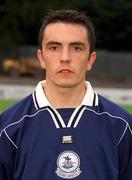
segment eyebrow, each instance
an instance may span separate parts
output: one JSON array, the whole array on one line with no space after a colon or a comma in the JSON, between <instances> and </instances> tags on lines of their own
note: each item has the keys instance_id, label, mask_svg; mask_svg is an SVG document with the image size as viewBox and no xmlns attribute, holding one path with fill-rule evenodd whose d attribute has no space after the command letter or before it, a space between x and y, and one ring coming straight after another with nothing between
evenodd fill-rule
<instances>
[{"instance_id":1,"label":"eyebrow","mask_svg":"<svg viewBox=\"0 0 132 180\"><path fill-rule=\"evenodd\" d=\"M85 47L85 44L83 42L79 41L74 41L76 42L71 42L70 45L74 45L81 46Z\"/></svg>"},{"instance_id":2,"label":"eyebrow","mask_svg":"<svg viewBox=\"0 0 132 180\"><path fill-rule=\"evenodd\" d=\"M79 41L74 41L69 43L70 45L74 45L83 46L84 48L85 44L83 42ZM47 42L46 46L53 45L61 45L63 43L56 41L50 41L48 42Z\"/></svg>"},{"instance_id":3,"label":"eyebrow","mask_svg":"<svg viewBox=\"0 0 132 180\"><path fill-rule=\"evenodd\" d=\"M61 45L62 43L55 41L50 41L48 42L47 42L46 46L53 45Z\"/></svg>"}]
</instances>

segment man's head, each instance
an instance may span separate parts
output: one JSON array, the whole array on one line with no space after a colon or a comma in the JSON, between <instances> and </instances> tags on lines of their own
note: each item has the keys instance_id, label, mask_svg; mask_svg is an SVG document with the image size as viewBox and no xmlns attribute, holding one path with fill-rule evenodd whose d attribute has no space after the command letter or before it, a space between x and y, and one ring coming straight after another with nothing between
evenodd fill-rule
<instances>
[{"instance_id":1,"label":"man's head","mask_svg":"<svg viewBox=\"0 0 132 180\"><path fill-rule=\"evenodd\" d=\"M40 41L40 46L37 52L37 55L42 69L46 69L46 81L48 85L56 87L67 87L69 88L82 85L83 86L85 78L85 74L87 70L90 71L95 61L96 57L96 53L94 50L95 39L93 27L91 23L84 14L74 11L68 10L64 11L56 11L49 14L45 19L41 28L39 37Z\"/></svg>"},{"instance_id":2,"label":"man's head","mask_svg":"<svg viewBox=\"0 0 132 180\"><path fill-rule=\"evenodd\" d=\"M94 28L90 20L84 13L73 10L59 10L57 11L51 11L45 16L44 20L40 29L39 36L39 48L42 49L42 40L43 42L45 28L50 24L61 22L61 23L72 24L80 25L86 28L87 29L88 41L90 45L90 53L92 53L94 51L95 47L95 33Z\"/></svg>"}]
</instances>

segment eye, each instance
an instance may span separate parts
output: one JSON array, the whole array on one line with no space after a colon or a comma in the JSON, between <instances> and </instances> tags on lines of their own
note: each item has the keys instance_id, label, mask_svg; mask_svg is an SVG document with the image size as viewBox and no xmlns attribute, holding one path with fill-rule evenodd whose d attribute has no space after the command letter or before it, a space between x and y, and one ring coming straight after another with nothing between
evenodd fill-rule
<instances>
[{"instance_id":1,"label":"eye","mask_svg":"<svg viewBox=\"0 0 132 180\"><path fill-rule=\"evenodd\" d=\"M81 47L76 46L73 48L77 51L81 51L82 50Z\"/></svg>"},{"instance_id":2,"label":"eye","mask_svg":"<svg viewBox=\"0 0 132 180\"><path fill-rule=\"evenodd\" d=\"M78 46L73 46L72 49L77 52L80 52L82 49L82 47Z\"/></svg>"},{"instance_id":3,"label":"eye","mask_svg":"<svg viewBox=\"0 0 132 180\"><path fill-rule=\"evenodd\" d=\"M59 49L58 46L52 46L48 48L50 49L48 50L55 51Z\"/></svg>"}]
</instances>

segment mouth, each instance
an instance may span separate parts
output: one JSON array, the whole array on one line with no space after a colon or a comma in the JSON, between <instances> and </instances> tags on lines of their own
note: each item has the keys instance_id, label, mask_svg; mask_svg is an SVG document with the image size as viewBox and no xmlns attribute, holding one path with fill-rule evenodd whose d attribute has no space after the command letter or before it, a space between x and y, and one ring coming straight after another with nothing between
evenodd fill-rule
<instances>
[{"instance_id":1,"label":"mouth","mask_svg":"<svg viewBox=\"0 0 132 180\"><path fill-rule=\"evenodd\" d=\"M58 74L73 74L74 72L72 70L68 69L62 69L58 71Z\"/></svg>"}]
</instances>

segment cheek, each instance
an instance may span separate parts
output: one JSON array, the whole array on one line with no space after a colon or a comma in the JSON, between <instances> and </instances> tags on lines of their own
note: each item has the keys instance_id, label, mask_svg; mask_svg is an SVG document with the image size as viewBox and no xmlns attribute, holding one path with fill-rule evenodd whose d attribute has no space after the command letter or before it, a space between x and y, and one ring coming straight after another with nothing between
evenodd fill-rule
<instances>
[{"instance_id":1,"label":"cheek","mask_svg":"<svg viewBox=\"0 0 132 180\"><path fill-rule=\"evenodd\" d=\"M84 60L83 60L80 62L79 66L82 71L86 71L87 69L88 64L88 60L86 59Z\"/></svg>"},{"instance_id":2,"label":"cheek","mask_svg":"<svg viewBox=\"0 0 132 180\"><path fill-rule=\"evenodd\" d=\"M46 60L45 65L46 72L49 74L53 74L55 72L56 68L56 64L50 61Z\"/></svg>"},{"instance_id":3,"label":"cheek","mask_svg":"<svg viewBox=\"0 0 132 180\"><path fill-rule=\"evenodd\" d=\"M87 63L85 62L81 62L83 63L79 63L77 67L76 65L77 69L76 68L77 72L77 73L79 77L85 76L85 74L87 70Z\"/></svg>"},{"instance_id":4,"label":"cheek","mask_svg":"<svg viewBox=\"0 0 132 180\"><path fill-rule=\"evenodd\" d=\"M58 59L56 55L53 56L51 53L46 53L44 56L45 62L45 66L48 67L53 67L51 66L55 67L58 61L57 62Z\"/></svg>"}]
</instances>

